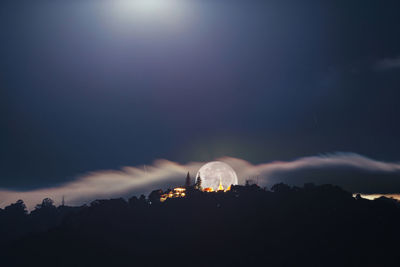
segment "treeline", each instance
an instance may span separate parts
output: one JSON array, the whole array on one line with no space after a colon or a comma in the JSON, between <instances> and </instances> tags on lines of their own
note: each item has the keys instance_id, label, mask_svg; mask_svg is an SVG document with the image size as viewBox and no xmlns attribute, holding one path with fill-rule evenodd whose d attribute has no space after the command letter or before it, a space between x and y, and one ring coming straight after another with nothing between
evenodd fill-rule
<instances>
[{"instance_id":1,"label":"treeline","mask_svg":"<svg viewBox=\"0 0 400 267\"><path fill-rule=\"evenodd\" d=\"M167 199L163 204L158 201L161 190L154 190L149 196L133 197L128 200L122 199L96 200L87 206L77 207L56 206L47 198L29 214L21 200L0 211L1 253L0 263L8 263L3 266L204 266L397 266L399 259L397 245L400 235L400 207L397 201L383 197L372 201L356 197L336 186L307 184L302 188L278 184L267 190L254 185L234 186L230 192L206 193L188 187L186 198Z\"/></svg>"}]
</instances>

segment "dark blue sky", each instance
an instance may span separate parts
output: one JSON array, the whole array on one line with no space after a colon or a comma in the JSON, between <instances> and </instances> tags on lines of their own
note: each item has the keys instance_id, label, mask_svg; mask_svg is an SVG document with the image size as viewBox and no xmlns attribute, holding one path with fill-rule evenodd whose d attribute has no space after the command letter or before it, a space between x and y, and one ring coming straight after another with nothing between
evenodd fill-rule
<instances>
[{"instance_id":1,"label":"dark blue sky","mask_svg":"<svg viewBox=\"0 0 400 267\"><path fill-rule=\"evenodd\" d=\"M179 0L158 6L149 6L131 5L136 0L63 0L9 1L0 2L0 187L13 188L41 187L64 182L82 173L100 169L115 169L125 165L148 164L159 157L182 162L196 160L208 161L221 156L241 157L254 163L289 159L321 153L340 151L354 152L382 160L399 161L400 137L400 28L400 1L271 1L235 0L231 1Z\"/></svg>"}]
</instances>

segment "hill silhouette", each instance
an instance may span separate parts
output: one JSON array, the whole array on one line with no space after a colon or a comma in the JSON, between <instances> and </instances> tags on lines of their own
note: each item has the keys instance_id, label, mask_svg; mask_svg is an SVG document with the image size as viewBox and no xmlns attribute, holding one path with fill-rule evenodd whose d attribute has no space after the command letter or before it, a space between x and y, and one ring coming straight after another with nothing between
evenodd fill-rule
<instances>
[{"instance_id":1,"label":"hill silhouette","mask_svg":"<svg viewBox=\"0 0 400 267\"><path fill-rule=\"evenodd\" d=\"M302 187L291 187L285 184L277 184L269 190L248 184L244 186L233 186L230 192L207 193L192 189L188 190L186 198L167 199L163 204L159 200L160 189L154 191L148 196L132 197L127 201L123 199L97 200L86 206L77 207L55 206L51 199L46 199L29 214L21 200L0 211L1 257L0 266L397 266L399 261L397 242L400 237L400 207L397 201L383 197L372 201L356 197L336 186L306 184Z\"/></svg>"}]
</instances>

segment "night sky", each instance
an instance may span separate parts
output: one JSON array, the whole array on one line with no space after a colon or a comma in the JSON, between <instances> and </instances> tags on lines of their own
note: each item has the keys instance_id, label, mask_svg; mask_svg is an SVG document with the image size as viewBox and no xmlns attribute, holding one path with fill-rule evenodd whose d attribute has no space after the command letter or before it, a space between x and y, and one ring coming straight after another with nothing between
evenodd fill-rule
<instances>
[{"instance_id":1,"label":"night sky","mask_svg":"<svg viewBox=\"0 0 400 267\"><path fill-rule=\"evenodd\" d=\"M54 185L69 181L78 175L92 171L150 164L160 158L183 163L194 161L209 161L222 156L238 157L255 164L277 160L284 161L326 153L351 152L382 161L400 161L400 105L400 1L350 1L162 0L151 0L145 5L142 0L37 0L33 1L2 0L0 6L0 188L32 189Z\"/></svg>"}]
</instances>

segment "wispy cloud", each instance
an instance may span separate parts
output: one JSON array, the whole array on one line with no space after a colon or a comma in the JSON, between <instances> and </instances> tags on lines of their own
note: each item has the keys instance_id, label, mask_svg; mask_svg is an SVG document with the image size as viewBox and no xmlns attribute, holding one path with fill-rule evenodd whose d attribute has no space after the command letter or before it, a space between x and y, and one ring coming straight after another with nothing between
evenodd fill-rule
<instances>
[{"instance_id":1,"label":"wispy cloud","mask_svg":"<svg viewBox=\"0 0 400 267\"><path fill-rule=\"evenodd\" d=\"M391 58L387 58L377 61L374 67L376 71L384 71L394 69L400 69L400 55L399 57Z\"/></svg>"},{"instance_id":2,"label":"wispy cloud","mask_svg":"<svg viewBox=\"0 0 400 267\"><path fill-rule=\"evenodd\" d=\"M333 183L355 192L380 193L400 193L400 163L377 161L354 153L336 153L334 154L305 157L286 162L273 162L255 165L242 159L227 157L217 159L231 165L237 173L239 178L239 183L243 184L247 178L253 179L261 186L270 186L279 182L284 182L294 185L300 185L305 182L326 183ZM51 197L58 205L64 195L68 205L80 205L99 198L126 197L139 194L147 194L154 189L178 186L182 184L188 171L193 177L204 162L194 162L182 164L166 160L156 160L153 165L145 167L125 167L120 170L108 170L88 173L79 177L75 180L60 186L29 191L13 191L5 189L0 190L0 206L3 207L19 199L23 199L30 210L45 197Z\"/></svg>"}]
</instances>

